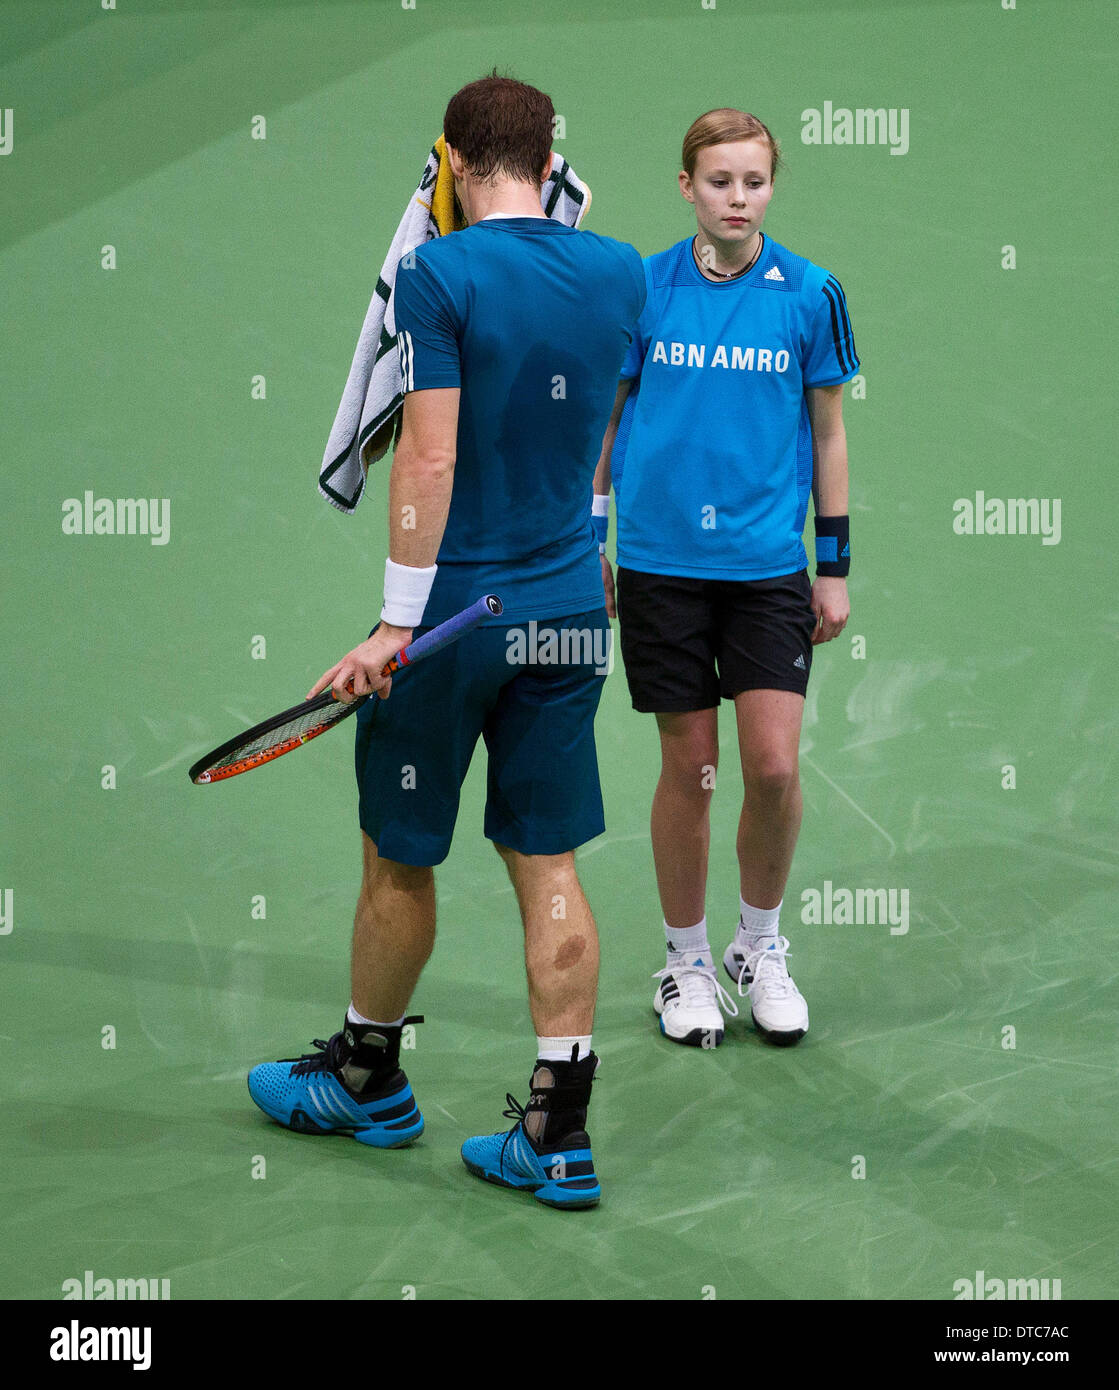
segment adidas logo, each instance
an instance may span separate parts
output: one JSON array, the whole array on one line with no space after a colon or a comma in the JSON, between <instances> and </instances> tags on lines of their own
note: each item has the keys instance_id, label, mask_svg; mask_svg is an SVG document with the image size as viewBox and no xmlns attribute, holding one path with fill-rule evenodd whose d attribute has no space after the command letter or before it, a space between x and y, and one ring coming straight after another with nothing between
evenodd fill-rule
<instances>
[{"instance_id":1,"label":"adidas logo","mask_svg":"<svg viewBox=\"0 0 1119 1390\"><path fill-rule=\"evenodd\" d=\"M769 271L767 271L763 278L774 281L783 282L785 278L781 273L775 264Z\"/></svg>"},{"instance_id":2,"label":"adidas logo","mask_svg":"<svg viewBox=\"0 0 1119 1390\"><path fill-rule=\"evenodd\" d=\"M846 543L843 549L840 553L842 557L850 557L849 543Z\"/></svg>"},{"instance_id":3,"label":"adidas logo","mask_svg":"<svg viewBox=\"0 0 1119 1390\"><path fill-rule=\"evenodd\" d=\"M794 667L804 670L806 668L803 655L799 655L794 662Z\"/></svg>"}]
</instances>

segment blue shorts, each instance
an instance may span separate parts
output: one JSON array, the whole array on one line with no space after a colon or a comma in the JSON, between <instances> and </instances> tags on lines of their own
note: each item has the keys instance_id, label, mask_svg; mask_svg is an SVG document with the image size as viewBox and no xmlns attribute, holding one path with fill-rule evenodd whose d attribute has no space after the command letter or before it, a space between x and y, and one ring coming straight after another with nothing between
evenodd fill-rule
<instances>
[{"instance_id":1,"label":"blue shorts","mask_svg":"<svg viewBox=\"0 0 1119 1390\"><path fill-rule=\"evenodd\" d=\"M604 823L593 724L609 662L612 633L603 607L589 612L547 620L483 626L396 676L388 700L371 699L357 712L355 754L360 823L381 857L417 867L441 863L449 852L458 811L460 792L480 734L488 750L488 785L484 826L486 838L526 855L565 854L604 831Z\"/></svg>"}]
</instances>

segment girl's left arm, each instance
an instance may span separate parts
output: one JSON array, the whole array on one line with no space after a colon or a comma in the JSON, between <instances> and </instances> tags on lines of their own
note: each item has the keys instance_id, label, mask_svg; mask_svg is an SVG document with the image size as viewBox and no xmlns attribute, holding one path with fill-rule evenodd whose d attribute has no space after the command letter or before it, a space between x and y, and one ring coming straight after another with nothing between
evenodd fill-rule
<instances>
[{"instance_id":1,"label":"girl's left arm","mask_svg":"<svg viewBox=\"0 0 1119 1390\"><path fill-rule=\"evenodd\" d=\"M807 389L805 393L811 426L813 447L813 499L817 517L844 516L848 514L848 463L846 435L842 417L842 384ZM849 617L850 609L846 578L824 575L816 578L812 588L812 606L817 615L817 625L812 641L816 644L832 640L842 631Z\"/></svg>"}]
</instances>

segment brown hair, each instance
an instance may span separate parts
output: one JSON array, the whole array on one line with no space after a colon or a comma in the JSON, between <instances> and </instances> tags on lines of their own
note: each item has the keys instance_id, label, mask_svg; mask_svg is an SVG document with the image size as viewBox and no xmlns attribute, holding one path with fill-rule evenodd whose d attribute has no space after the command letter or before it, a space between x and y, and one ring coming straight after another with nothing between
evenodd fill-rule
<instances>
[{"instance_id":1,"label":"brown hair","mask_svg":"<svg viewBox=\"0 0 1119 1390\"><path fill-rule=\"evenodd\" d=\"M500 76L495 72L462 88L451 98L444 117L443 132L446 143L456 149L471 172L478 179L491 179L499 175L527 182L538 182L552 149L554 110L551 99L538 89L509 77Z\"/></svg>"},{"instance_id":2,"label":"brown hair","mask_svg":"<svg viewBox=\"0 0 1119 1390\"><path fill-rule=\"evenodd\" d=\"M698 153L702 148L726 143L757 139L767 143L771 153L771 179L776 176L777 169L781 164L779 144L765 124L753 115L733 108L718 108L705 113L695 120L684 137L682 155L683 167L690 179L693 175Z\"/></svg>"}]
</instances>

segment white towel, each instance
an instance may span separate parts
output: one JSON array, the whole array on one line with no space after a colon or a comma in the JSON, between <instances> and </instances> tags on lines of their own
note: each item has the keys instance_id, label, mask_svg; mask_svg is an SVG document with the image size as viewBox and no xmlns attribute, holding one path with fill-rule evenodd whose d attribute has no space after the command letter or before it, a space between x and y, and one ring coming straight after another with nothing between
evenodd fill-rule
<instances>
[{"instance_id":1,"label":"white towel","mask_svg":"<svg viewBox=\"0 0 1119 1390\"><path fill-rule=\"evenodd\" d=\"M439 235L450 234L456 228L452 179L442 135L428 157L422 179L398 227L382 267L363 324L343 394L319 470L318 487L320 494L340 511L352 513L363 495L367 469L387 452L401 418L396 415L403 402L392 292L399 262L410 251ZM591 201L590 189L576 177L567 161L553 151L551 172L541 188L541 206L548 216L577 228Z\"/></svg>"}]
</instances>

